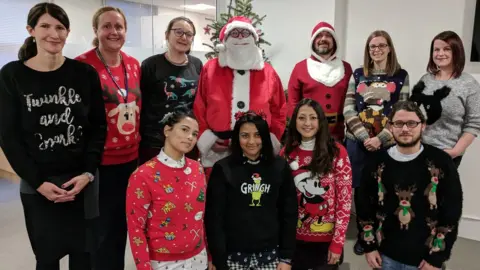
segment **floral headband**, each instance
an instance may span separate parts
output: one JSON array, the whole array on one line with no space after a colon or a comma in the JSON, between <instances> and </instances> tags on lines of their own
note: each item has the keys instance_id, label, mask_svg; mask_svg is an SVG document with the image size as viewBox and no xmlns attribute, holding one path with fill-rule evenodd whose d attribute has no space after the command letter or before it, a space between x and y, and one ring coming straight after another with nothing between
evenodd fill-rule
<instances>
[{"instance_id":1,"label":"floral headband","mask_svg":"<svg viewBox=\"0 0 480 270\"><path fill-rule=\"evenodd\" d=\"M237 121L243 117L250 115L253 116L259 116L264 120L266 121L267 117L265 113L262 111L260 111L256 112L252 110L249 110L245 112L240 111L234 114L236 122Z\"/></svg>"}]
</instances>

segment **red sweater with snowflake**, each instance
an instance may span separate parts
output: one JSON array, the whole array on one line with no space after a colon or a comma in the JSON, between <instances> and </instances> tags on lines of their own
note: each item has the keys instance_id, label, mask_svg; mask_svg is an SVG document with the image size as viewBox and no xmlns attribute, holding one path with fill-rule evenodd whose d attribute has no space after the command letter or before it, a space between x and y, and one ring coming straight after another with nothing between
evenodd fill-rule
<instances>
[{"instance_id":1,"label":"red sweater with snowflake","mask_svg":"<svg viewBox=\"0 0 480 270\"><path fill-rule=\"evenodd\" d=\"M350 218L351 203L352 197L352 180L351 167L346 149L340 144L336 143L339 150L338 156L334 159L332 172L326 175L311 178L311 173L304 168L312 161L314 141L309 141L296 148L288 155L287 159L291 167L297 189L297 193L299 205L299 214L297 228L297 240L309 242L331 242L329 250L334 253L340 254L344 245L346 233ZM284 149L280 155L284 155Z\"/></svg>"},{"instance_id":2,"label":"red sweater with snowflake","mask_svg":"<svg viewBox=\"0 0 480 270\"><path fill-rule=\"evenodd\" d=\"M128 230L131 248L137 270L151 270L150 260L161 261L173 261L189 259L200 253L205 248L203 219L205 206L206 181L203 169L197 161L185 158L185 164L175 167L165 162L167 158L162 151L160 155L141 166L131 175L127 191L127 201L126 206Z\"/></svg>"},{"instance_id":3,"label":"red sweater with snowflake","mask_svg":"<svg viewBox=\"0 0 480 270\"><path fill-rule=\"evenodd\" d=\"M139 62L134 58L122 52L121 53L124 64L127 72L128 84L128 92L127 101L124 100L125 92L125 75L124 68L122 64L116 67L109 67L113 75L113 79L110 75L94 49L93 49L75 58L77 60L91 65L95 68L99 75L102 86L107 118L107 135L105 143L102 161L102 165L109 165L120 164L135 160L138 156L138 147L141 139L139 134L141 103L140 80L140 69ZM120 92L113 80L115 78L117 83L122 90Z\"/></svg>"}]
</instances>

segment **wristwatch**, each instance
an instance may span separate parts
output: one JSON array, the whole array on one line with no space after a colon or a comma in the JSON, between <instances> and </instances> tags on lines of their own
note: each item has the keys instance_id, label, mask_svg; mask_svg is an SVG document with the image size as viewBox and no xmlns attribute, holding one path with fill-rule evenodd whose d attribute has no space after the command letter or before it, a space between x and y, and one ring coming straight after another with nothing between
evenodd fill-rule
<instances>
[{"instance_id":1,"label":"wristwatch","mask_svg":"<svg viewBox=\"0 0 480 270\"><path fill-rule=\"evenodd\" d=\"M93 182L94 180L94 175L88 172L85 172L81 175L86 175L88 177L89 181L89 182Z\"/></svg>"}]
</instances>

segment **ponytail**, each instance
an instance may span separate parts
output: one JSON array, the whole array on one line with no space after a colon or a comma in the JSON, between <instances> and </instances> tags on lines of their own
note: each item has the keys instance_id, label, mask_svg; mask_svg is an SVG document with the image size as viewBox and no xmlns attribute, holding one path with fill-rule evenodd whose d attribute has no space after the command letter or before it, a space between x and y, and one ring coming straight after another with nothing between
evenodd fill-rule
<instances>
[{"instance_id":1,"label":"ponytail","mask_svg":"<svg viewBox=\"0 0 480 270\"><path fill-rule=\"evenodd\" d=\"M24 61L25 61L37 55L37 46L34 40L34 37L30 36L31 37L26 38L23 45L22 46L19 50L18 55L19 60Z\"/></svg>"},{"instance_id":2,"label":"ponytail","mask_svg":"<svg viewBox=\"0 0 480 270\"><path fill-rule=\"evenodd\" d=\"M92 45L95 47L99 47L99 41L98 37L95 37L92 42Z\"/></svg>"}]
</instances>

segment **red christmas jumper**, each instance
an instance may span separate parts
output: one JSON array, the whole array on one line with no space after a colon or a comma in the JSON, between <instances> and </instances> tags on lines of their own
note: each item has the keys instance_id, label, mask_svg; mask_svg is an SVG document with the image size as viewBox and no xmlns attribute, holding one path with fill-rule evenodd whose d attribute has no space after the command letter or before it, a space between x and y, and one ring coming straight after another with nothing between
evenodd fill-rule
<instances>
[{"instance_id":1,"label":"red christmas jumper","mask_svg":"<svg viewBox=\"0 0 480 270\"><path fill-rule=\"evenodd\" d=\"M137 270L151 270L150 261L170 261L185 260L193 257L200 253L205 247L203 222L205 205L206 182L203 167L196 161L184 157L184 164L174 167L164 162L162 158L167 157L162 151L158 156L138 168L130 178L127 193L127 202L126 206L128 230L132 252Z\"/></svg>"},{"instance_id":2,"label":"red christmas jumper","mask_svg":"<svg viewBox=\"0 0 480 270\"><path fill-rule=\"evenodd\" d=\"M339 255L341 253L345 242L346 234L350 218L350 214L352 199L352 179L350 162L346 150L342 145L337 143L339 150L339 154L334 159L332 172L322 176L310 178L311 172L302 168L311 162L313 153L313 143L308 144L302 143L302 145L294 149L287 158L291 167L297 189L297 193L299 205L299 213L297 231L297 240L309 242L331 242L329 250ZM281 153L283 157L284 148Z\"/></svg>"},{"instance_id":3,"label":"red christmas jumper","mask_svg":"<svg viewBox=\"0 0 480 270\"><path fill-rule=\"evenodd\" d=\"M104 65L98 56L95 49L93 49L75 58L77 60L91 65L95 68L99 75L102 86L107 118L107 134L102 161L101 165L111 165L127 163L138 158L138 149L141 138L139 132L141 104L140 77L141 75L139 62L134 58L121 51L121 55L127 70L128 86L128 93L127 102L124 101L125 90L124 69L122 64L116 67L109 67L115 80L122 90L123 93L120 92Z\"/></svg>"}]
</instances>

